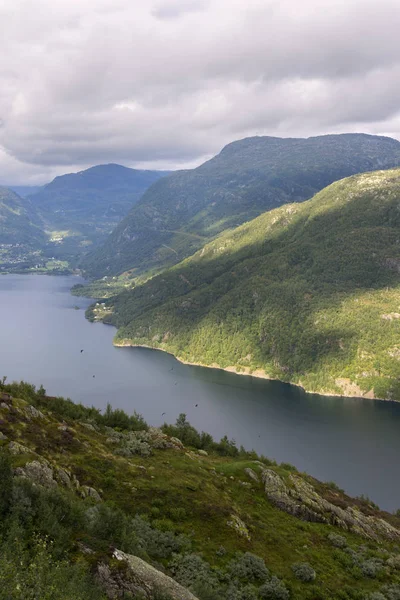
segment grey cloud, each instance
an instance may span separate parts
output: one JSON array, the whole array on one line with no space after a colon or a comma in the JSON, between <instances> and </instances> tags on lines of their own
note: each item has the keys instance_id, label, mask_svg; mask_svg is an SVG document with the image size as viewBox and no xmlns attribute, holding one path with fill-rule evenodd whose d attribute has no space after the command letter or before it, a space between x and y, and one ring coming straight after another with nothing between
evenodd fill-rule
<instances>
[{"instance_id":1,"label":"grey cloud","mask_svg":"<svg viewBox=\"0 0 400 600\"><path fill-rule=\"evenodd\" d=\"M400 4L394 0L299 0L164 0L82 0L78 3L60 0L50 6L48 0L37 0L34 8L29 0L2 0L0 18L4 26L0 40L0 55L8 57L0 66L0 181L48 179L53 173L101 162L174 167L199 162L233 139L256 134L291 136L353 130L400 136L400 53L397 34L400 28Z\"/></svg>"},{"instance_id":2,"label":"grey cloud","mask_svg":"<svg viewBox=\"0 0 400 600\"><path fill-rule=\"evenodd\" d=\"M209 3L207 0L165 0L159 3L153 8L152 13L157 19L171 19L178 18L189 13L204 11L207 7Z\"/></svg>"}]
</instances>

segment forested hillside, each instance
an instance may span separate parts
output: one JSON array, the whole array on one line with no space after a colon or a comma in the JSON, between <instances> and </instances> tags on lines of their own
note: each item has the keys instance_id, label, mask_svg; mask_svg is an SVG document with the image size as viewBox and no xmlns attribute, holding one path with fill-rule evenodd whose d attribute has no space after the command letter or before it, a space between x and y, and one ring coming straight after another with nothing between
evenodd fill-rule
<instances>
[{"instance_id":1,"label":"forested hillside","mask_svg":"<svg viewBox=\"0 0 400 600\"><path fill-rule=\"evenodd\" d=\"M0 187L0 244L14 245L19 244L30 247L41 247L45 242L47 238L43 230L38 226L39 220L35 208L29 200L23 199L10 189L4 187Z\"/></svg>"},{"instance_id":2,"label":"forested hillside","mask_svg":"<svg viewBox=\"0 0 400 600\"><path fill-rule=\"evenodd\" d=\"M335 180L357 173L400 165L400 142L389 138L359 134L325 135L306 139L262 137L249 138L229 144L219 155L196 169L177 172L153 185L115 230L103 246L89 255L82 265L91 277L119 274L130 269L133 277L142 273L157 272L180 261L194 252L222 231L234 227L282 204L304 201Z\"/></svg>"},{"instance_id":3,"label":"forested hillside","mask_svg":"<svg viewBox=\"0 0 400 600\"><path fill-rule=\"evenodd\" d=\"M64 245L70 253L82 253L87 247L104 239L127 213L151 184L167 174L167 172L130 169L116 164L96 166L80 172L59 176L29 197L40 214L45 227L53 233L53 237L60 245Z\"/></svg>"},{"instance_id":4,"label":"forested hillside","mask_svg":"<svg viewBox=\"0 0 400 600\"><path fill-rule=\"evenodd\" d=\"M332 483L322 483L286 464L279 464L238 447L226 438L216 443L209 434L196 432L182 413L174 425L165 424L161 429L149 427L137 413L130 416L109 406L103 413L61 398L47 397L45 390L23 383L5 384L3 379L0 383L0 598L16 600L134 600L396 600L400 594L400 517L383 512L367 498L351 498Z\"/></svg>"},{"instance_id":5,"label":"forested hillside","mask_svg":"<svg viewBox=\"0 0 400 600\"><path fill-rule=\"evenodd\" d=\"M191 257L146 283L90 309L90 317L112 323L119 327L115 343L147 345L169 351L185 361L223 367L297 383L312 391L358 395L400 400L400 169L358 175L332 184L307 202L282 206L220 236Z\"/></svg>"}]
</instances>

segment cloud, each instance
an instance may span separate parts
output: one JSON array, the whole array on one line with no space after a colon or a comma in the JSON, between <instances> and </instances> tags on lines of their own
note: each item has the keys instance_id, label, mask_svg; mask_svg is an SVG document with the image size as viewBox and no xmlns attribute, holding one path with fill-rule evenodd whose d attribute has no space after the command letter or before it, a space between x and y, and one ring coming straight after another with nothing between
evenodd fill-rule
<instances>
[{"instance_id":1,"label":"cloud","mask_svg":"<svg viewBox=\"0 0 400 600\"><path fill-rule=\"evenodd\" d=\"M393 0L337 0L150 0L144 3L139 0L58 0L50 5L47 0L0 0L0 21L3 27L0 42L0 183L42 182L61 172L73 171L99 162L118 162L132 166L170 168L195 165L234 139L256 134L291 136L307 136L330 132L359 131L385 134L400 138L400 54L397 35L400 28L400 4Z\"/></svg>"}]
</instances>

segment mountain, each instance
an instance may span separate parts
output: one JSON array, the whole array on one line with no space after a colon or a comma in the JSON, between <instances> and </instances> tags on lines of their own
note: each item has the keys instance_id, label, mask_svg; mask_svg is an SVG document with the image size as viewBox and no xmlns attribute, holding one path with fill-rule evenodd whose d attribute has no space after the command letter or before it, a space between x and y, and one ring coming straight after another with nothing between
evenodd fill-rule
<instances>
[{"instance_id":1,"label":"mountain","mask_svg":"<svg viewBox=\"0 0 400 600\"><path fill-rule=\"evenodd\" d=\"M90 309L90 317L96 320L101 317L120 328L115 343L123 345L145 345L169 351L185 361L274 378L301 385L309 391L400 400L400 169L357 175L332 184L307 202L282 206L220 236L188 259L137 287Z\"/></svg>"},{"instance_id":2,"label":"mountain","mask_svg":"<svg viewBox=\"0 0 400 600\"><path fill-rule=\"evenodd\" d=\"M31 247L40 247L45 243L47 238L44 232L38 225L39 219L37 214L35 208L29 200L23 199L14 192L8 188L0 187L0 244L14 245L18 244Z\"/></svg>"},{"instance_id":3,"label":"mountain","mask_svg":"<svg viewBox=\"0 0 400 600\"><path fill-rule=\"evenodd\" d=\"M133 276L143 273L158 272L190 255L223 230L234 227L282 204L304 201L335 180L357 173L400 165L400 142L390 138L358 134L342 134L300 139L264 137L249 138L229 144L219 155L196 169L176 172L152 185L142 198L99 249L89 255L82 265L91 277L119 274L131 268Z\"/></svg>"},{"instance_id":4,"label":"mountain","mask_svg":"<svg viewBox=\"0 0 400 600\"><path fill-rule=\"evenodd\" d=\"M24 383L0 384L0 564L1 598L17 600L101 600L121 598L162 600L394 600L400 596L400 517L380 510L369 498L351 498L332 483L323 483L294 468L245 451L226 438L216 443L209 434L196 432L182 413L174 424L159 428L149 427L137 413L131 416L108 406L104 413L64 399L46 396L45 390Z\"/></svg>"},{"instance_id":5,"label":"mountain","mask_svg":"<svg viewBox=\"0 0 400 600\"><path fill-rule=\"evenodd\" d=\"M51 182L40 189L37 193L30 195L30 199L39 212L47 229L53 232L59 243L71 246L71 251L81 252L87 246L105 238L138 200L146 189L154 182L167 174L167 172L138 170L132 169L115 164L106 164L92 167L86 170L57 177Z\"/></svg>"},{"instance_id":6,"label":"mountain","mask_svg":"<svg viewBox=\"0 0 400 600\"><path fill-rule=\"evenodd\" d=\"M37 193L38 192L42 189L42 186L7 186L8 188L12 190L20 196L20 197L25 198L32 195Z\"/></svg>"}]
</instances>

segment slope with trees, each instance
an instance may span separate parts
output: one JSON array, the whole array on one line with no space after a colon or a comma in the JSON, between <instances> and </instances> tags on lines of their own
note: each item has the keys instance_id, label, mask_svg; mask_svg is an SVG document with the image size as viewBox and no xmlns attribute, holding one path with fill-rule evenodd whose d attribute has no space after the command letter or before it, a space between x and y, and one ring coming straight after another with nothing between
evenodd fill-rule
<instances>
[{"instance_id":1,"label":"slope with trees","mask_svg":"<svg viewBox=\"0 0 400 600\"><path fill-rule=\"evenodd\" d=\"M282 204L304 201L335 180L357 173L400 165L400 142L390 138L358 134L323 136L305 139L262 137L249 138L232 143L225 147L220 154L196 169L177 172L153 184L101 247L86 257L83 266L89 276L96 277L120 274L130 269L133 276L158 272L190 255L222 231L234 227Z\"/></svg>"},{"instance_id":2,"label":"slope with trees","mask_svg":"<svg viewBox=\"0 0 400 600\"><path fill-rule=\"evenodd\" d=\"M146 345L171 352L183 360L276 378L304 386L307 390L348 395L361 395L400 400L400 170L389 170L354 176L331 185L307 202L282 206L218 237L191 257L145 283L91 308L88 315L95 319L103 318L119 327L115 343Z\"/></svg>"}]
</instances>

